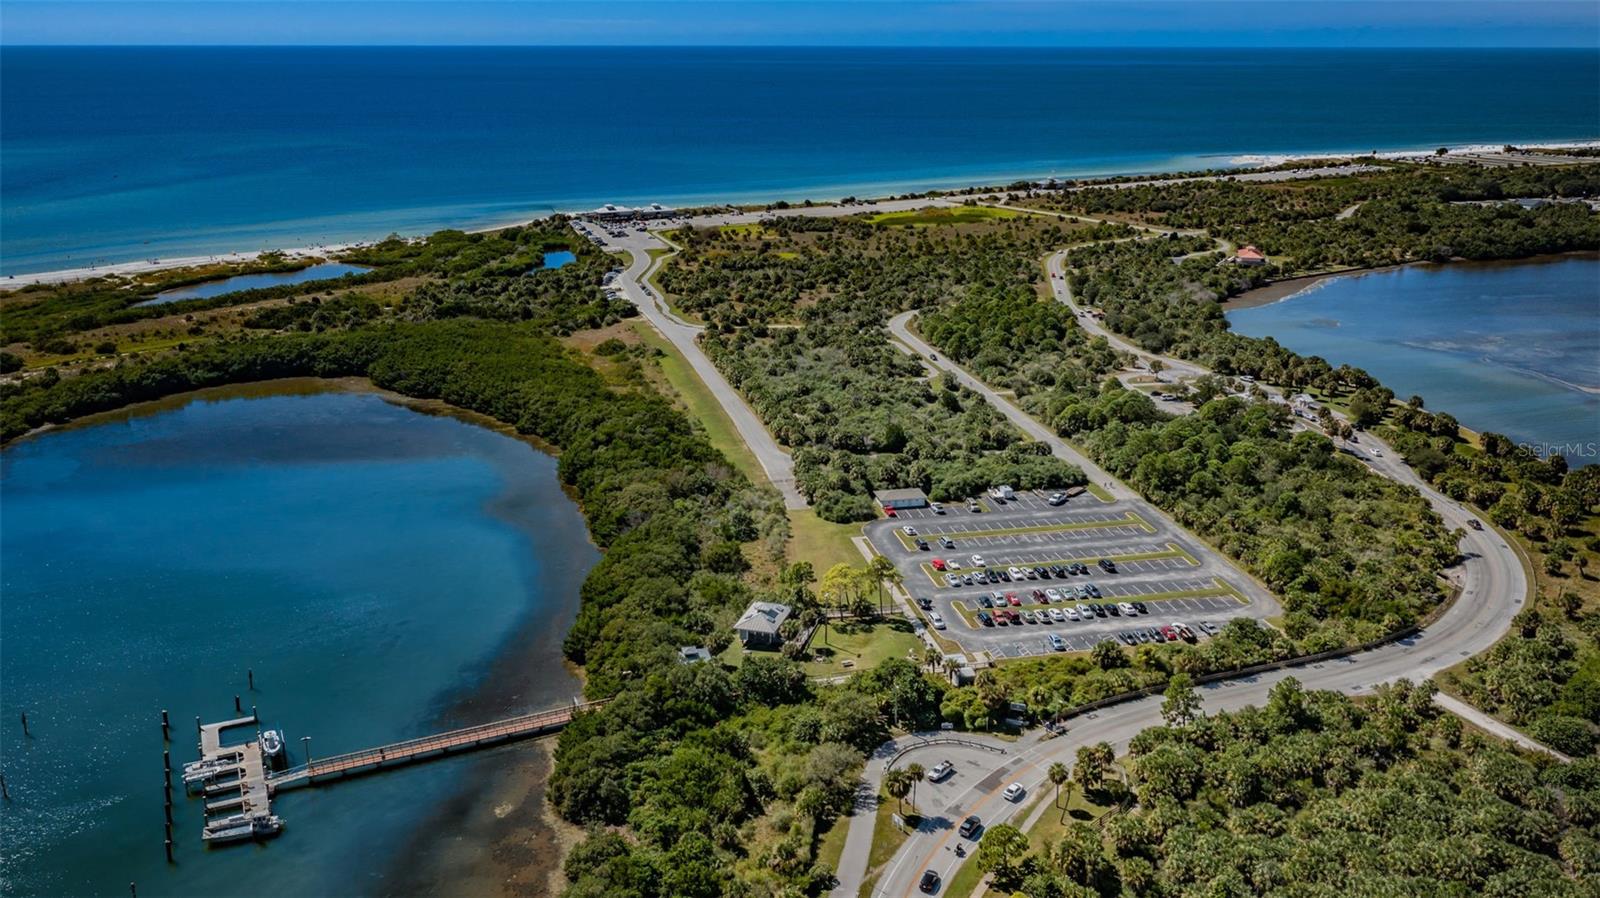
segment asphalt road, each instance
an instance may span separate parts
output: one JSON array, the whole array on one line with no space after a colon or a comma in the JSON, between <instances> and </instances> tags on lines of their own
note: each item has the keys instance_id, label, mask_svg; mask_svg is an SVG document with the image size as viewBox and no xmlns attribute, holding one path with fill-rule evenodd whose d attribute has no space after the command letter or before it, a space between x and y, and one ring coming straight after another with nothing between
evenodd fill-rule
<instances>
[{"instance_id":1,"label":"asphalt road","mask_svg":"<svg viewBox=\"0 0 1600 898\"><path fill-rule=\"evenodd\" d=\"M648 250L669 248L651 233L626 230L621 238L611 237L603 227L597 226L592 229L602 240L607 251L628 251L632 261L615 281L621 291L688 362L722 407L772 483L782 494L786 508L798 509L807 507L806 498L797 490L790 455L777 443L756 414L699 347L698 338L704 328L684 321L670 312L654 291L644 285L645 278L655 263Z\"/></svg>"}]
</instances>

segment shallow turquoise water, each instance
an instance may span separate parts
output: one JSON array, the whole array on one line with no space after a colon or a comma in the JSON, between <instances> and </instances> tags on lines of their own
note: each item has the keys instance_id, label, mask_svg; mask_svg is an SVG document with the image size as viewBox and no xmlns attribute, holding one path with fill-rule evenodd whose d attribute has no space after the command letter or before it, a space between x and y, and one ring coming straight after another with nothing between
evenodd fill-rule
<instances>
[{"instance_id":1,"label":"shallow turquoise water","mask_svg":"<svg viewBox=\"0 0 1600 898\"><path fill-rule=\"evenodd\" d=\"M308 734L319 757L565 702L580 689L560 663L560 644L575 610L578 584L596 558L577 508L557 487L554 461L518 440L447 417L425 415L369 394L323 393L198 402L25 440L0 454L0 596L0 689L6 699L0 741L12 802L0 809L5 855L0 890L6 894L126 895L132 880L142 896L374 894L405 890L382 879L419 821L487 758L447 760L287 794L273 803L287 830L271 843L207 850L199 843L200 805L179 795L173 812L178 864L168 867L163 854L160 710L172 712L174 765L195 757L194 717L231 718L235 693L285 733L297 757ZM483 683L490 664L510 651L533 659L510 681ZM24 738L17 715L26 709L33 737ZM255 672L257 691L246 690L246 668Z\"/></svg>"},{"instance_id":2,"label":"shallow turquoise water","mask_svg":"<svg viewBox=\"0 0 1600 898\"><path fill-rule=\"evenodd\" d=\"M371 267L335 262L326 262L309 266L298 271L241 275L163 291L140 305L153 305L191 299L209 298L242 291L295 284L342 277L347 274L359 274L371 271Z\"/></svg>"},{"instance_id":3,"label":"shallow turquoise water","mask_svg":"<svg viewBox=\"0 0 1600 898\"><path fill-rule=\"evenodd\" d=\"M1500 432L1545 454L1560 453L1576 465L1600 462L1600 258L1570 257L1526 263L1422 265L1321 281L1308 290L1272 304L1228 313L1234 331L1256 337L1270 336L1296 352L1366 369L1402 398L1420 393L1429 409L1449 412L1471 430Z\"/></svg>"}]
</instances>

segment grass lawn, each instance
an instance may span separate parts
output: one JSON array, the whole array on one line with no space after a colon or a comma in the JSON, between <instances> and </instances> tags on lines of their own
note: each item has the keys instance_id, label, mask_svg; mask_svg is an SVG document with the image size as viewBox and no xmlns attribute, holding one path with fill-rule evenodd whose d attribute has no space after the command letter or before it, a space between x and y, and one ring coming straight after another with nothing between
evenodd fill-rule
<instances>
[{"instance_id":1,"label":"grass lawn","mask_svg":"<svg viewBox=\"0 0 1600 898\"><path fill-rule=\"evenodd\" d=\"M1087 822L1096 819L1110 809L1110 805L1103 805L1086 799L1078 788L1072 787L1069 798L1067 789L1063 786L1063 795L1066 801L1065 809L1055 807L1055 788L1047 785L1039 790L1039 797L1011 820L1020 826L1041 803L1049 805L1033 827L1027 831L1031 850L1038 851L1049 842L1059 840L1070 823L1080 821ZM969 898L976 890L982 878L976 863L968 862L947 882L942 892L948 898Z\"/></svg>"},{"instance_id":2,"label":"grass lawn","mask_svg":"<svg viewBox=\"0 0 1600 898\"><path fill-rule=\"evenodd\" d=\"M1110 503L1115 501L1111 494L1098 484L1089 483L1085 485L1087 491L1103 502Z\"/></svg>"},{"instance_id":3,"label":"grass lawn","mask_svg":"<svg viewBox=\"0 0 1600 898\"><path fill-rule=\"evenodd\" d=\"M907 839L909 831L913 830L920 820L910 813L908 804L907 830L903 831L895 826L892 817L899 807L896 800L880 794L867 872L860 895L872 895L884 868Z\"/></svg>"},{"instance_id":4,"label":"grass lawn","mask_svg":"<svg viewBox=\"0 0 1600 898\"><path fill-rule=\"evenodd\" d=\"M841 856L846 843L850 822L849 815L840 815L833 823L828 830L818 835L815 855L817 863L826 865L831 869L837 872Z\"/></svg>"},{"instance_id":5,"label":"grass lawn","mask_svg":"<svg viewBox=\"0 0 1600 898\"><path fill-rule=\"evenodd\" d=\"M791 533L788 553L790 562L810 561L819 579L830 568L838 562L860 567L864 562L863 557L852 541L853 537L862 535L861 523L837 524L820 519L810 508L789 510Z\"/></svg>"},{"instance_id":6,"label":"grass lawn","mask_svg":"<svg viewBox=\"0 0 1600 898\"><path fill-rule=\"evenodd\" d=\"M645 345L661 350L664 354L657 359L662 371L691 416L702 424L709 440L737 469L753 482L759 484L768 483L766 472L739 435L732 422L705 384L672 345L647 322L640 320L632 324Z\"/></svg>"},{"instance_id":7,"label":"grass lawn","mask_svg":"<svg viewBox=\"0 0 1600 898\"><path fill-rule=\"evenodd\" d=\"M818 677L834 676L872 668L889 658L910 658L919 664L924 644L915 636L910 621L896 617L873 622L847 622L831 625L814 636L810 645L811 660L802 664L807 675ZM845 661L853 662L849 668L844 666Z\"/></svg>"},{"instance_id":8,"label":"grass lawn","mask_svg":"<svg viewBox=\"0 0 1600 898\"><path fill-rule=\"evenodd\" d=\"M956 208L931 208L882 213L873 216L868 220L875 225L888 225L935 226L979 222L996 219L1007 219L1019 217L1019 213L1012 210L981 206L963 206Z\"/></svg>"}]
</instances>

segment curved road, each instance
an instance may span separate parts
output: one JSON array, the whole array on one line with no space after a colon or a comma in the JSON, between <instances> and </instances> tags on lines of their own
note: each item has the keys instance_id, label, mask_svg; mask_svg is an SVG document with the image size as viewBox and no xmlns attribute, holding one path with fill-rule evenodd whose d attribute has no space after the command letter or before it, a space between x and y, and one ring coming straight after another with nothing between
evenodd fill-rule
<instances>
[{"instance_id":1,"label":"curved road","mask_svg":"<svg viewBox=\"0 0 1600 898\"><path fill-rule=\"evenodd\" d=\"M1506 632L1527 598L1528 582L1517 552L1494 530L1470 530L1471 511L1426 485L1392 453L1366 459L1376 472L1417 488L1449 526L1460 528L1463 562L1450 573L1462 590L1457 600L1432 624L1414 636L1359 655L1209 684L1200 689L1208 713L1264 703L1272 686L1294 676L1306 689L1330 689L1357 695L1398 679L1424 680L1467 657L1487 650ZM1045 741L1037 730L1021 742L1006 745L1010 754L976 761L988 775L956 778L976 781L964 790L955 789L940 811L923 802L928 816L890 861L871 894L907 898L918 893L918 880L925 869L938 871L945 883L972 854L957 859L955 826L965 814L978 814L987 825L1012 819L1022 806L1004 800L999 793L1008 782L1020 782L1032 796L1050 788L1044 775L1052 762L1072 763L1078 747L1107 740L1121 753L1136 733L1161 723L1159 695L1109 707L1077 719L1066 735ZM852 818L835 896L860 894L872 837L872 817L859 814ZM955 375L1011 417L1022 412L992 389L943 357L909 331L907 313L890 321L890 330L932 364ZM1117 347L1147 360L1158 358L1172 369L1204 372L1192 363L1156 356L1134 347L1083 315L1078 318L1088 332L1104 335ZM905 755L900 763L919 762L928 767L951 751L945 746L928 746ZM1061 269L1062 253L1050 258L1051 282L1058 298L1074 308ZM881 754L869 761L865 787L875 794L885 769ZM1046 428L1029 418L1028 433L1037 435L1042 431L1060 444ZM1383 446L1374 437L1364 436L1369 445Z\"/></svg>"}]
</instances>

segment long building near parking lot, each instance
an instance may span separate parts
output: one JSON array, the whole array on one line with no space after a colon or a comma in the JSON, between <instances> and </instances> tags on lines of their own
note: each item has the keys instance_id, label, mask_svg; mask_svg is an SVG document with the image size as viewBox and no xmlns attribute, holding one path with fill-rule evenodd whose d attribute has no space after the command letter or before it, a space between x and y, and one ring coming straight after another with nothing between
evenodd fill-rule
<instances>
[{"instance_id":1,"label":"long building near parking lot","mask_svg":"<svg viewBox=\"0 0 1600 898\"><path fill-rule=\"evenodd\" d=\"M925 493L919 489L890 489L874 491L874 499L885 509L905 509L920 508L928 506L929 502Z\"/></svg>"}]
</instances>

